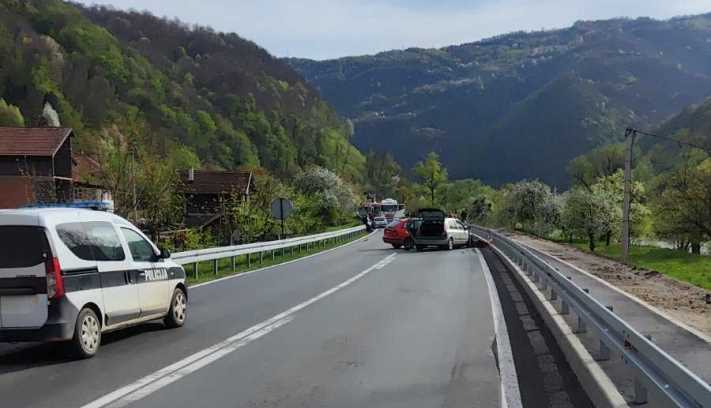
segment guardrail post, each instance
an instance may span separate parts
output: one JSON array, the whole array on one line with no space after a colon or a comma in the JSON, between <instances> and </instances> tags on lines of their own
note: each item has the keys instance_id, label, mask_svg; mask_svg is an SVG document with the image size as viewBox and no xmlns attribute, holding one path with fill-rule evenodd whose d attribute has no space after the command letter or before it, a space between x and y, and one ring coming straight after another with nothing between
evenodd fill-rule
<instances>
[{"instance_id":1,"label":"guardrail post","mask_svg":"<svg viewBox=\"0 0 711 408\"><path fill-rule=\"evenodd\" d=\"M275 250L271 250L272 260L273 262L275 259Z\"/></svg>"},{"instance_id":2,"label":"guardrail post","mask_svg":"<svg viewBox=\"0 0 711 408\"><path fill-rule=\"evenodd\" d=\"M555 289L552 287L551 286L549 298L550 301L554 301L558 299L557 293Z\"/></svg>"},{"instance_id":3,"label":"guardrail post","mask_svg":"<svg viewBox=\"0 0 711 408\"><path fill-rule=\"evenodd\" d=\"M193 264L193 268L194 276L196 280L199 279L199 269L198 262L196 262Z\"/></svg>"},{"instance_id":4,"label":"guardrail post","mask_svg":"<svg viewBox=\"0 0 711 408\"><path fill-rule=\"evenodd\" d=\"M236 270L236 256L232 256L231 259L231 264L232 272L234 273Z\"/></svg>"},{"instance_id":5,"label":"guardrail post","mask_svg":"<svg viewBox=\"0 0 711 408\"><path fill-rule=\"evenodd\" d=\"M247 253L247 267L250 268L251 268L251 253Z\"/></svg>"},{"instance_id":6,"label":"guardrail post","mask_svg":"<svg viewBox=\"0 0 711 408\"><path fill-rule=\"evenodd\" d=\"M214 260L213 261L213 271L216 276L218 273L218 260L216 259Z\"/></svg>"},{"instance_id":7,"label":"guardrail post","mask_svg":"<svg viewBox=\"0 0 711 408\"><path fill-rule=\"evenodd\" d=\"M263 262L263 251L260 251L259 254L259 264L261 265Z\"/></svg>"},{"instance_id":8,"label":"guardrail post","mask_svg":"<svg viewBox=\"0 0 711 408\"><path fill-rule=\"evenodd\" d=\"M562 315L566 315L569 314L569 304L565 300L561 300L560 312L558 312Z\"/></svg>"},{"instance_id":9,"label":"guardrail post","mask_svg":"<svg viewBox=\"0 0 711 408\"><path fill-rule=\"evenodd\" d=\"M634 384L634 397L633 404L646 404L648 401L647 390L642 383L639 377L635 377Z\"/></svg>"},{"instance_id":10,"label":"guardrail post","mask_svg":"<svg viewBox=\"0 0 711 408\"><path fill-rule=\"evenodd\" d=\"M610 350L609 348L601 338L599 341L599 349L597 357L596 356L596 361L606 361L610 359Z\"/></svg>"},{"instance_id":11,"label":"guardrail post","mask_svg":"<svg viewBox=\"0 0 711 408\"><path fill-rule=\"evenodd\" d=\"M573 332L577 334L585 333L587 330L585 322L582 317L579 314L576 318L576 324L574 329Z\"/></svg>"}]
</instances>

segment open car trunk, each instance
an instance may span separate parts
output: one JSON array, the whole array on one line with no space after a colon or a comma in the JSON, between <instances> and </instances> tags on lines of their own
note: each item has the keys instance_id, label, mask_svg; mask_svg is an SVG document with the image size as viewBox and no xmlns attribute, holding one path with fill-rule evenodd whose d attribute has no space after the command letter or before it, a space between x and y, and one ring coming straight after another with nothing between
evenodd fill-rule
<instances>
[{"instance_id":1,"label":"open car trunk","mask_svg":"<svg viewBox=\"0 0 711 408\"><path fill-rule=\"evenodd\" d=\"M422 220L417 232L416 236L424 238L435 237L440 238L445 232L444 224L445 220L445 214L442 210L436 209L423 209L418 212L418 215Z\"/></svg>"},{"instance_id":2,"label":"open car trunk","mask_svg":"<svg viewBox=\"0 0 711 408\"><path fill-rule=\"evenodd\" d=\"M51 253L46 234L42 227L34 226L0 225L0 328L38 328L45 324L48 314L47 281L47 263L51 258Z\"/></svg>"}]
</instances>

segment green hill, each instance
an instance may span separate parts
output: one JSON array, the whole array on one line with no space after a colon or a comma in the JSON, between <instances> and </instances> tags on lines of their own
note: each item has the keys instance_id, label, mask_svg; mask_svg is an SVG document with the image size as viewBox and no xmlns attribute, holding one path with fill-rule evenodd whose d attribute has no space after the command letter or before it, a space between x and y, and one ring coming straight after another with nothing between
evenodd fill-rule
<instances>
[{"instance_id":1,"label":"green hill","mask_svg":"<svg viewBox=\"0 0 711 408\"><path fill-rule=\"evenodd\" d=\"M58 112L62 124L76 128L78 148L90 152L96 148L103 128L116 124L128 135L137 128L151 135L149 142L158 153L172 145L187 145L195 151L205 165L224 168L261 165L278 175L288 176L308 164L320 164L354 180L362 174L364 158L349 142L350 128L293 69L258 46L233 34L220 33L204 27L191 27L179 22L165 20L143 13L118 11L107 8L85 8L56 0L1 0L0 9L0 98L20 109L26 126L41 124L44 103L48 101Z\"/></svg>"},{"instance_id":2,"label":"green hill","mask_svg":"<svg viewBox=\"0 0 711 408\"><path fill-rule=\"evenodd\" d=\"M621 139L627 126L653 128L690 104L700 102L711 93L711 18L710 14L659 21L646 18L582 22L562 30L509 34L477 42L438 49L413 49L324 61L289 59L289 63L304 75L340 113L350 118L355 125L354 143L362 149L388 150L408 168L431 150L438 151L453 177L476 177L495 184L526 178L538 178L561 187L568 184L565 166L570 159L599 145Z\"/></svg>"}]
</instances>

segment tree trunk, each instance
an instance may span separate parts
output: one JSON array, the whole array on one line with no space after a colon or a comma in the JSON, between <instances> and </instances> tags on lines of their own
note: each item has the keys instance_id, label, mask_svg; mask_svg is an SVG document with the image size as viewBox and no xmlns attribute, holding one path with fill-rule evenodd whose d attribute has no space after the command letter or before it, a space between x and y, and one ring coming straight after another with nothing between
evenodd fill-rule
<instances>
[{"instance_id":1,"label":"tree trunk","mask_svg":"<svg viewBox=\"0 0 711 408\"><path fill-rule=\"evenodd\" d=\"M594 252L595 250L595 234L591 232L588 233L589 243L589 248L591 252Z\"/></svg>"},{"instance_id":2,"label":"tree trunk","mask_svg":"<svg viewBox=\"0 0 711 408\"><path fill-rule=\"evenodd\" d=\"M701 254L701 243L699 242L692 242L691 245L691 250L692 254L699 255Z\"/></svg>"},{"instance_id":3,"label":"tree trunk","mask_svg":"<svg viewBox=\"0 0 711 408\"><path fill-rule=\"evenodd\" d=\"M570 233L568 239L569 239L569 243L572 244L573 244L573 235L574 234Z\"/></svg>"},{"instance_id":4,"label":"tree trunk","mask_svg":"<svg viewBox=\"0 0 711 408\"><path fill-rule=\"evenodd\" d=\"M611 236L612 232L610 231L609 230L606 234L605 238L606 242L606 246L608 247L610 246Z\"/></svg>"}]
</instances>

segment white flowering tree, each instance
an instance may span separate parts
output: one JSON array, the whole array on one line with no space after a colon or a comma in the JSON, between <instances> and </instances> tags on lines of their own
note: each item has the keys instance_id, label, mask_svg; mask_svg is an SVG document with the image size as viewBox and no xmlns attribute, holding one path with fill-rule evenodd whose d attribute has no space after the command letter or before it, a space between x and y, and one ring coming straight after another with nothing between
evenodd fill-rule
<instances>
[{"instance_id":1,"label":"white flowering tree","mask_svg":"<svg viewBox=\"0 0 711 408\"><path fill-rule=\"evenodd\" d=\"M356 197L350 186L346 183L335 173L327 169L317 166L313 166L304 171L297 176L294 181L294 187L300 193L312 199L314 204L317 208L318 213L327 225L335 225L342 221L350 215L354 213L356 206Z\"/></svg>"}]
</instances>

